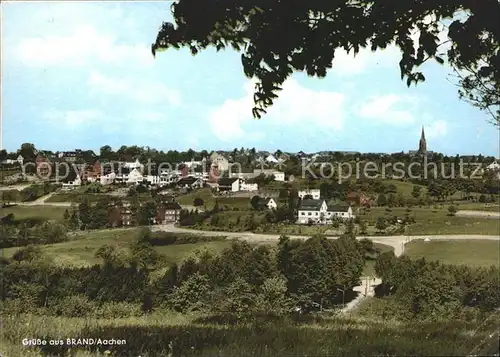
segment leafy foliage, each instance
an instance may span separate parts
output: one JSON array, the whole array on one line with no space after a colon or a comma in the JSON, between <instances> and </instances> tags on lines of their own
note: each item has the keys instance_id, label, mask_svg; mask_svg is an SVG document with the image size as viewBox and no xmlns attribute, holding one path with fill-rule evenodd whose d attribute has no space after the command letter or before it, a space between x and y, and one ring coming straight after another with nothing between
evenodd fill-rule
<instances>
[{"instance_id":1,"label":"leafy foliage","mask_svg":"<svg viewBox=\"0 0 500 357\"><path fill-rule=\"evenodd\" d=\"M484 268L476 268L464 266L445 265L435 261L430 262L423 259L411 260L406 256L397 258L390 252L379 255L375 267L376 274L384 281L379 292L392 294L401 304L404 309L415 317L441 317L458 312L459 307L476 307L485 311L490 311L500 306L500 295L497 288L499 281L499 272L498 267Z\"/></svg>"},{"instance_id":2,"label":"leafy foliage","mask_svg":"<svg viewBox=\"0 0 500 357\"><path fill-rule=\"evenodd\" d=\"M401 79L405 79L408 86L425 80L424 74L416 69L430 58L444 64L439 50L440 44L439 36L441 20L452 19L448 35L451 47L447 54L448 62L460 71L467 70L474 74L462 78L460 94L484 109L499 105L498 82L500 75L500 55L499 50L500 32L497 21L500 16L500 5L497 0L484 0L480 2L468 0L444 1L343 0L330 2L318 1L293 1L281 2L262 0L256 2L234 1L220 1L207 3L195 0L180 0L172 5L172 12L176 25L168 22L163 23L152 48L153 55L169 48L188 47L194 56L211 45L220 50L229 47L242 52L241 59L245 76L256 79L253 115L259 119L273 103L287 78L295 71L305 71L309 76L324 77L335 62L336 49L342 49L357 54L361 48L369 48L373 51L384 49L393 44L400 48L402 55L399 63ZM420 32L416 49L412 34ZM500 116L498 111L493 115L497 124Z\"/></svg>"}]
</instances>

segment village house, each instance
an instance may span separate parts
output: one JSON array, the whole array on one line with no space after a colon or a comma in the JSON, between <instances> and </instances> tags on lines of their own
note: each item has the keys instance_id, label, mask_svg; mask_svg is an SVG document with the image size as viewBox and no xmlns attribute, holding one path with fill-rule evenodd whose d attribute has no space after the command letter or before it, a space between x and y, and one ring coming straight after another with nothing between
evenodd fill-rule
<instances>
[{"instance_id":1,"label":"village house","mask_svg":"<svg viewBox=\"0 0 500 357\"><path fill-rule=\"evenodd\" d=\"M143 182L144 181L144 177L139 170L140 169L134 168L128 174L126 181L126 183L131 184L138 184Z\"/></svg>"},{"instance_id":2,"label":"village house","mask_svg":"<svg viewBox=\"0 0 500 357\"><path fill-rule=\"evenodd\" d=\"M21 166L23 165L24 161L24 160L23 156L19 155L18 156L16 159L6 159L1 162L1 164L11 165L18 164Z\"/></svg>"},{"instance_id":3,"label":"village house","mask_svg":"<svg viewBox=\"0 0 500 357\"><path fill-rule=\"evenodd\" d=\"M218 181L217 190L220 192L238 192L239 190L239 178L220 178Z\"/></svg>"},{"instance_id":4,"label":"village house","mask_svg":"<svg viewBox=\"0 0 500 357\"><path fill-rule=\"evenodd\" d=\"M354 218L353 212L351 206L345 205L328 205L328 207L326 217L327 220L330 221L337 218L338 219L343 219L345 220Z\"/></svg>"},{"instance_id":5,"label":"village house","mask_svg":"<svg viewBox=\"0 0 500 357\"><path fill-rule=\"evenodd\" d=\"M187 176L189 177L184 177L179 179L176 184L179 188L189 188L194 189L201 188L204 186L204 182L202 178L192 177L194 176Z\"/></svg>"},{"instance_id":6,"label":"village house","mask_svg":"<svg viewBox=\"0 0 500 357\"><path fill-rule=\"evenodd\" d=\"M116 178L116 174L113 172L112 172L101 175L99 180L102 185L108 185L114 183Z\"/></svg>"},{"instance_id":7,"label":"village house","mask_svg":"<svg viewBox=\"0 0 500 357\"><path fill-rule=\"evenodd\" d=\"M268 163L275 164L279 162L279 161L274 155L270 154L265 158L265 161Z\"/></svg>"},{"instance_id":8,"label":"village house","mask_svg":"<svg viewBox=\"0 0 500 357\"><path fill-rule=\"evenodd\" d=\"M199 167L204 167L206 163L207 159L205 158L204 158L200 161L195 161L193 158L191 161L187 161L182 163L184 165L189 169L193 169Z\"/></svg>"},{"instance_id":9,"label":"village house","mask_svg":"<svg viewBox=\"0 0 500 357\"><path fill-rule=\"evenodd\" d=\"M131 170L136 169L140 171L142 173L143 168L144 170L144 165L140 163L138 159L137 159L133 162L127 162L123 163L123 168Z\"/></svg>"},{"instance_id":10,"label":"village house","mask_svg":"<svg viewBox=\"0 0 500 357\"><path fill-rule=\"evenodd\" d=\"M219 181L221 173L219 169L215 166L212 166L209 171L209 173L207 183L213 186L216 186L218 181Z\"/></svg>"},{"instance_id":11,"label":"village house","mask_svg":"<svg viewBox=\"0 0 500 357\"><path fill-rule=\"evenodd\" d=\"M102 168L100 163L97 159L92 165L86 164L83 173L82 179L83 181L94 182L99 182L101 177L101 172Z\"/></svg>"},{"instance_id":12,"label":"village house","mask_svg":"<svg viewBox=\"0 0 500 357\"><path fill-rule=\"evenodd\" d=\"M62 190L72 190L81 186L82 182L79 176L77 176L74 181L69 181L65 183L62 183Z\"/></svg>"},{"instance_id":13,"label":"village house","mask_svg":"<svg viewBox=\"0 0 500 357\"><path fill-rule=\"evenodd\" d=\"M277 181L284 182L285 180L285 176L284 172L281 172L274 169L254 169L253 174L254 177L256 177L262 174L263 174L267 177L272 175L273 177L274 175L274 180Z\"/></svg>"},{"instance_id":14,"label":"village house","mask_svg":"<svg viewBox=\"0 0 500 357\"><path fill-rule=\"evenodd\" d=\"M129 205L125 205L121 210L121 225L124 226L128 226L132 225L133 219L133 215Z\"/></svg>"},{"instance_id":15,"label":"village house","mask_svg":"<svg viewBox=\"0 0 500 357\"><path fill-rule=\"evenodd\" d=\"M177 175L173 174L165 174L163 173L159 175L147 175L145 178L146 183L150 185L154 185L160 187L169 185L178 181L179 177Z\"/></svg>"},{"instance_id":16,"label":"village house","mask_svg":"<svg viewBox=\"0 0 500 357\"><path fill-rule=\"evenodd\" d=\"M131 206L129 202L125 202L118 205L111 207L108 212L108 220L112 227L123 226L128 226L132 225L133 220L133 216L132 212L130 208Z\"/></svg>"},{"instance_id":17,"label":"village house","mask_svg":"<svg viewBox=\"0 0 500 357\"><path fill-rule=\"evenodd\" d=\"M6 159L0 162L3 165L10 165L17 164L18 162L17 160L11 159Z\"/></svg>"},{"instance_id":18,"label":"village house","mask_svg":"<svg viewBox=\"0 0 500 357\"><path fill-rule=\"evenodd\" d=\"M217 167L219 171L226 171L229 169L230 165L229 161L222 155L216 152L213 152L210 157L211 164L212 168L213 166Z\"/></svg>"},{"instance_id":19,"label":"village house","mask_svg":"<svg viewBox=\"0 0 500 357\"><path fill-rule=\"evenodd\" d=\"M132 168L123 166L118 170L118 172L115 176L115 182L119 183L134 184L138 184L143 182L144 181L144 177L141 172L137 167Z\"/></svg>"},{"instance_id":20,"label":"village house","mask_svg":"<svg viewBox=\"0 0 500 357\"><path fill-rule=\"evenodd\" d=\"M260 198L258 202L258 206L262 208L266 208L270 210L278 209L277 208L278 206L276 200L275 202L274 198L269 198Z\"/></svg>"},{"instance_id":21,"label":"village house","mask_svg":"<svg viewBox=\"0 0 500 357\"><path fill-rule=\"evenodd\" d=\"M47 157L40 154L36 156L35 162L36 172L38 176L45 178L49 178L48 177L52 171L52 164Z\"/></svg>"},{"instance_id":22,"label":"village house","mask_svg":"<svg viewBox=\"0 0 500 357\"><path fill-rule=\"evenodd\" d=\"M173 202L165 202L159 205L155 221L156 224L161 224L174 223L178 222L180 214L181 208L178 202L171 201Z\"/></svg>"},{"instance_id":23,"label":"village house","mask_svg":"<svg viewBox=\"0 0 500 357\"><path fill-rule=\"evenodd\" d=\"M307 224L311 223L315 224L322 223L326 223L326 217L328 209L327 205L325 200L315 199L305 199L302 200L298 209L298 218L297 223L302 224Z\"/></svg>"},{"instance_id":24,"label":"village house","mask_svg":"<svg viewBox=\"0 0 500 357\"><path fill-rule=\"evenodd\" d=\"M177 202L172 199L165 198L158 206L157 211L152 223L155 224L165 224L178 222L180 214L181 208L178 202ZM120 204L110 207L108 214L108 220L113 227L122 226L129 226L133 224L133 213L131 210L131 205L128 201Z\"/></svg>"},{"instance_id":25,"label":"village house","mask_svg":"<svg viewBox=\"0 0 500 357\"><path fill-rule=\"evenodd\" d=\"M220 178L218 181L217 190L220 192L229 192L250 191L248 192L258 191L258 184L252 184L246 183L244 179L240 178Z\"/></svg>"},{"instance_id":26,"label":"village house","mask_svg":"<svg viewBox=\"0 0 500 357\"><path fill-rule=\"evenodd\" d=\"M492 171L496 171L500 169L500 165L496 160L494 161L486 167L487 170Z\"/></svg>"},{"instance_id":27,"label":"village house","mask_svg":"<svg viewBox=\"0 0 500 357\"><path fill-rule=\"evenodd\" d=\"M326 200L316 199L303 199L298 209L298 213L297 224L328 224L334 219L342 219L346 220L355 218L351 206L347 205L327 205Z\"/></svg>"},{"instance_id":28,"label":"village house","mask_svg":"<svg viewBox=\"0 0 500 357\"><path fill-rule=\"evenodd\" d=\"M321 195L320 193L320 189L304 189L298 191L298 197L301 199L307 198L311 198L314 200L319 200Z\"/></svg>"},{"instance_id":29,"label":"village house","mask_svg":"<svg viewBox=\"0 0 500 357\"><path fill-rule=\"evenodd\" d=\"M79 156L79 154L80 150L76 151L71 151L57 152L56 155L57 158L66 162L71 162L69 163L76 162Z\"/></svg>"}]
</instances>

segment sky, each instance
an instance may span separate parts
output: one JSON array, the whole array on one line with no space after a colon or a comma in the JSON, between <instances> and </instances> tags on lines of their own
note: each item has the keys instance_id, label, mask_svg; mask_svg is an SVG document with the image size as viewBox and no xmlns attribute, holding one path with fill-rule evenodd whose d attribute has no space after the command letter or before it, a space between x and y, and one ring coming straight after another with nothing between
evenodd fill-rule
<instances>
[{"instance_id":1,"label":"sky","mask_svg":"<svg viewBox=\"0 0 500 357\"><path fill-rule=\"evenodd\" d=\"M152 57L151 46L163 21L172 21L169 2L14 2L1 2L2 16L2 147L10 151L16 151L23 142L30 142L40 149L56 151L79 149L97 150L105 144L117 149L123 145L135 145L161 149L229 150L242 147L270 150L317 152L321 151L398 152L418 149L421 127L425 127L428 149L446 154L478 154L499 156L499 131L489 124L487 115L459 99L450 67L427 62L423 68L427 81L408 88L399 73L400 54L394 46L375 54L365 49L355 57L339 50L326 78L317 79L298 72L286 81L279 98L260 121L251 117L253 82L244 76L239 54L233 50L217 52L212 48L193 57L187 49L169 50Z\"/></svg>"}]
</instances>

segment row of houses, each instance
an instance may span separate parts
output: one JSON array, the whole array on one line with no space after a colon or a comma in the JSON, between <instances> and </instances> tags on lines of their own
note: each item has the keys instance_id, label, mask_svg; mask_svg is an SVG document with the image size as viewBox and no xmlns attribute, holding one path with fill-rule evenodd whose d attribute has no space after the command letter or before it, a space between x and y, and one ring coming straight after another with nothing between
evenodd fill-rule
<instances>
[{"instance_id":1,"label":"row of houses","mask_svg":"<svg viewBox=\"0 0 500 357\"><path fill-rule=\"evenodd\" d=\"M327 205L326 200L318 200L306 199L301 202L298 212L297 224L326 224L330 223L335 219L354 219L355 217L350 206ZM178 222L180 217L181 207L177 201L173 201L163 203L158 206L156 215L150 224L174 224ZM113 207L109 213L109 219L112 226L129 226L133 224L133 215L130 204L126 203L119 206ZM258 204L262 207L270 210L277 209L278 205L275 199L271 198L260 198Z\"/></svg>"}]
</instances>

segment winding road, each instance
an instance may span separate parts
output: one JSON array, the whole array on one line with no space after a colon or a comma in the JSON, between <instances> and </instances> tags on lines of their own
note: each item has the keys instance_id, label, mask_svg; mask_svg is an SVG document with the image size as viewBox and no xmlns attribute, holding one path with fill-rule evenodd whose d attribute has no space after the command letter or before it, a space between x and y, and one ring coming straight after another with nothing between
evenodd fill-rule
<instances>
[{"instance_id":1,"label":"winding road","mask_svg":"<svg viewBox=\"0 0 500 357\"><path fill-rule=\"evenodd\" d=\"M399 256L403 253L405 244L413 240L420 239L441 240L500 240L500 236L490 235L430 235L412 236L398 235L396 236L358 236L357 239L367 238L376 243L388 245L394 248L395 255ZM231 238L239 239L255 243L266 243L277 242L281 235L279 234L267 234L247 232L206 231L177 227L173 225L159 225L151 227L153 231L160 231L197 234L208 236L224 236ZM292 239L307 239L311 236L301 235L288 235ZM340 236L327 236L328 239L336 239Z\"/></svg>"},{"instance_id":2,"label":"winding road","mask_svg":"<svg viewBox=\"0 0 500 357\"><path fill-rule=\"evenodd\" d=\"M456 216L468 217L475 218L485 218L496 219L500 219L500 212L490 211L486 211L466 210L461 210L456 213Z\"/></svg>"}]
</instances>

